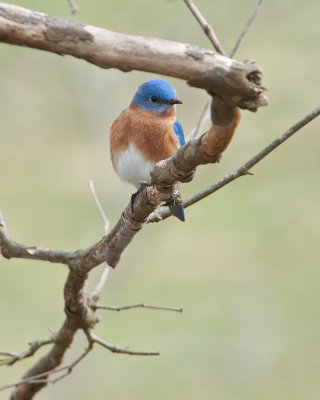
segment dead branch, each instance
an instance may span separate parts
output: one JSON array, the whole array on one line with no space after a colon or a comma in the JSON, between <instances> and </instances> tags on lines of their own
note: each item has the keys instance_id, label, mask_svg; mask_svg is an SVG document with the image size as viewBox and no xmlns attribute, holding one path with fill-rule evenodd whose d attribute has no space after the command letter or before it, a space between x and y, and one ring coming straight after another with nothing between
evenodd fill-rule
<instances>
[{"instance_id":1,"label":"dead branch","mask_svg":"<svg viewBox=\"0 0 320 400\"><path fill-rule=\"evenodd\" d=\"M111 232L94 245L87 249L70 252L26 246L16 243L7 232L3 219L0 215L0 249L3 256L7 258L24 258L62 263L68 265L70 269L69 279L72 290L79 291L90 270L103 262L113 267L118 264L121 254L137 233L144 225L150 213L154 211L161 203L171 197L176 181L187 182L191 180L195 169L198 165L217 162L231 139L238 123L240 118L239 109L227 106L215 96L212 103L215 108L214 115L214 123L208 132L198 139L193 140L182 146L174 156L157 164L151 174L152 180L151 185L145 188L136 196L133 211L130 203L124 211L118 222ZM77 283L72 278L76 271L77 277ZM70 288L67 281L66 288Z\"/></svg>"},{"instance_id":2,"label":"dead branch","mask_svg":"<svg viewBox=\"0 0 320 400\"><path fill-rule=\"evenodd\" d=\"M113 345L109 343L108 343L97 336L91 332L90 337L93 343L96 343L112 352L120 354L136 355L143 356L156 356L161 355L159 354L161 353L157 352L135 351L125 348Z\"/></svg>"},{"instance_id":3,"label":"dead branch","mask_svg":"<svg viewBox=\"0 0 320 400\"><path fill-rule=\"evenodd\" d=\"M0 391L2 391L14 387L20 387L25 384L42 384L46 385L50 383L55 383L71 373L73 369L82 359L86 357L88 353L92 350L93 346L93 341L89 341L88 347L84 351L77 359L68 365L62 367L58 367L45 372L44 372L31 376L25 378L13 383L1 386L0 387ZM21 390L14 395L10 398L21 398L18 396L24 396L24 394ZM49 377L60 372L65 372L58 377L54 379L49 379Z\"/></svg>"},{"instance_id":4,"label":"dead branch","mask_svg":"<svg viewBox=\"0 0 320 400\"><path fill-rule=\"evenodd\" d=\"M35 354L35 352L43 346L45 345L52 344L54 341L54 337L50 337L42 340L39 340L29 343L29 349L23 352L19 353L14 352L2 351L0 349L0 356L6 356L8 357L4 359L0 359L0 365L12 365L18 361L30 357Z\"/></svg>"},{"instance_id":5,"label":"dead branch","mask_svg":"<svg viewBox=\"0 0 320 400\"><path fill-rule=\"evenodd\" d=\"M192 179L196 167L201 164L217 162L233 135L240 118L240 111L237 107L254 110L267 103L261 83L261 70L252 64L238 62L209 51L187 44L155 39L121 34L84 24L50 16L4 3L0 3L0 41L7 43L26 46L84 59L103 68L118 68L124 71L129 71L133 69L153 72L188 80L190 84L207 90L214 93L213 125L206 134L182 147L175 156L159 164L154 170L152 176L152 186L145 187L136 198L133 210L128 206L113 230L90 248L71 252L22 245L14 241L7 232L3 219L0 216L0 250L4 257L26 258L68 265L69 273L64 292L66 318L62 327L54 337L51 350L34 365L15 386L11 399L29 399L48 383L54 383L68 374L89 353L95 342L113 352L135 355L158 355L158 352L139 352L112 345L93 334L91 330L98 321L96 302L109 270L105 269L92 295L88 298L85 291L85 284L90 270L103 262L116 267L125 248L146 222L148 217L162 201L170 197L176 181L186 182ZM86 334L89 344L87 349L69 366L59 367L68 348L78 330L83 330ZM17 357L17 353L3 352L8 357ZM50 375L63 372L57 379L50 379ZM140 305L133 305L126 308L133 308Z\"/></svg>"},{"instance_id":6,"label":"dead branch","mask_svg":"<svg viewBox=\"0 0 320 400\"><path fill-rule=\"evenodd\" d=\"M133 309L138 308L143 308L156 310L171 311L183 313L183 308L170 307L166 306L155 306L149 305L145 303L139 303L137 304L122 306L110 306L100 305L98 304L94 306L94 309L110 310L119 312L120 311Z\"/></svg>"},{"instance_id":7,"label":"dead branch","mask_svg":"<svg viewBox=\"0 0 320 400\"><path fill-rule=\"evenodd\" d=\"M61 54L67 54L87 61L104 68L117 68L123 71L140 70L171 76L186 80L192 85L210 90L214 88L216 93L230 105L243 107L253 110L268 103L259 79L253 79L257 75L261 78L261 69L253 64L239 62L206 49L202 49L196 46L156 38L128 35L114 32L82 23L54 17L13 5L0 2L0 42L26 46Z\"/></svg>"},{"instance_id":8,"label":"dead branch","mask_svg":"<svg viewBox=\"0 0 320 400\"><path fill-rule=\"evenodd\" d=\"M247 175L253 175L250 171L254 166L262 160L279 146L313 120L320 115L320 105L292 126L258 153L241 166L212 185L189 198L183 203L185 208L190 206L210 195L238 178ZM166 219L172 215L166 210L157 211L150 215L147 222L158 222L159 220Z\"/></svg>"},{"instance_id":9,"label":"dead branch","mask_svg":"<svg viewBox=\"0 0 320 400\"><path fill-rule=\"evenodd\" d=\"M135 199L133 210L130 203L122 214L118 222L111 232L94 245L87 249L70 252L26 246L15 242L7 232L3 218L0 216L0 250L4 257L28 258L66 264L69 268L69 274L65 286L64 292L66 319L56 336L51 350L43 357L24 375L23 379L27 379L44 373L44 379L33 383L24 382L18 385L11 398L15 400L30 399L48 383L47 379L48 371L58 368L62 361L64 355L78 330L89 331L99 320L90 299L86 297L85 285L89 272L95 267L104 262L113 267L117 265L124 250L134 237L145 224L150 213L154 211L160 203L170 197L177 181L185 182L192 179L196 165L217 162L229 139L222 143L221 134L224 129L227 138L231 138L238 121L235 109L218 100L214 128L200 138L192 141L181 147L174 156L158 164L154 169L152 175L152 186L145 187ZM159 353L149 352L137 352L117 347L93 336L94 342L115 352L138 355L156 355Z\"/></svg>"}]
</instances>

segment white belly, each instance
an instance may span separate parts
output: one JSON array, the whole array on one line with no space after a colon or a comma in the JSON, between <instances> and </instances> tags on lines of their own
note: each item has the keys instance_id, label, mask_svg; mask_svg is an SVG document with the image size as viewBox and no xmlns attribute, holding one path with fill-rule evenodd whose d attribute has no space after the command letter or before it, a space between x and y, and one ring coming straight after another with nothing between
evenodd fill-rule
<instances>
[{"instance_id":1,"label":"white belly","mask_svg":"<svg viewBox=\"0 0 320 400\"><path fill-rule=\"evenodd\" d=\"M150 173L153 168L155 164L147 160L143 157L139 151L137 151L134 145L130 144L127 150L120 152L115 155L115 168L117 173L121 179L132 184L138 188L140 186L139 181L146 181L150 182Z\"/></svg>"}]
</instances>

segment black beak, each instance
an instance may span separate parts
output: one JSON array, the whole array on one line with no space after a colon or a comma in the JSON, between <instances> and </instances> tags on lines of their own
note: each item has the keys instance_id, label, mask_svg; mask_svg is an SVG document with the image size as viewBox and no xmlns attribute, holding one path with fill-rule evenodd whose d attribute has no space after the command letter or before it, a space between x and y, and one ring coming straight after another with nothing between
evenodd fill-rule
<instances>
[{"instance_id":1,"label":"black beak","mask_svg":"<svg viewBox=\"0 0 320 400\"><path fill-rule=\"evenodd\" d=\"M179 104L183 104L181 100L175 99L171 99L166 103L172 105Z\"/></svg>"}]
</instances>

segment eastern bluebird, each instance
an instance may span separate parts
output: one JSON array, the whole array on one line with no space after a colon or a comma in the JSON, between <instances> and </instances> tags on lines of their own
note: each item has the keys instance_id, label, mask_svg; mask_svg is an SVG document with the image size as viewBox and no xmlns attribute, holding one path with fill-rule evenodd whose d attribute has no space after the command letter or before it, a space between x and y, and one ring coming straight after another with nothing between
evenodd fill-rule
<instances>
[{"instance_id":1,"label":"eastern bluebird","mask_svg":"<svg viewBox=\"0 0 320 400\"><path fill-rule=\"evenodd\" d=\"M179 147L185 143L183 130L181 124L176 118L176 104L182 104L182 102L176 98L176 92L173 86L169 82L159 79L153 79L140 85L129 107L127 108L116 118L111 127L110 140L110 146L111 158L114 169L121 179L132 184L138 188L140 187L139 182L144 181L150 182L150 173L157 162L173 156ZM184 208L182 204L174 204L169 204L170 213L184 222Z\"/></svg>"}]
</instances>

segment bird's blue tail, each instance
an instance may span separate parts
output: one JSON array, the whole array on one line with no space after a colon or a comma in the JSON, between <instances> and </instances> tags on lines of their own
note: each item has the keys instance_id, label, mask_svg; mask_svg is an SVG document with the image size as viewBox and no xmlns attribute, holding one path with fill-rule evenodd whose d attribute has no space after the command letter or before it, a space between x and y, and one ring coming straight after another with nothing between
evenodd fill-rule
<instances>
[{"instance_id":1,"label":"bird's blue tail","mask_svg":"<svg viewBox=\"0 0 320 400\"><path fill-rule=\"evenodd\" d=\"M183 204L178 205L174 204L170 204L169 207L171 214L176 217L180 220L184 222L185 220L184 208Z\"/></svg>"}]
</instances>

